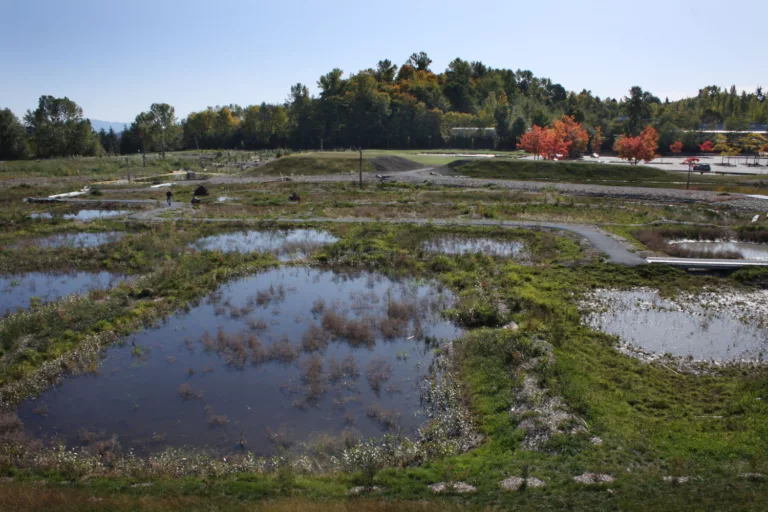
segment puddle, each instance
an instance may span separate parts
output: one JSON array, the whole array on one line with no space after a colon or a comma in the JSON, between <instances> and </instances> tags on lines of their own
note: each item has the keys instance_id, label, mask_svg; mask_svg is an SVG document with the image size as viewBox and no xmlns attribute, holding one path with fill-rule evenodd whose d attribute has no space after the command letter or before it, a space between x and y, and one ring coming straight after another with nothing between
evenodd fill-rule
<instances>
[{"instance_id":1,"label":"puddle","mask_svg":"<svg viewBox=\"0 0 768 512\"><path fill-rule=\"evenodd\" d=\"M32 247L49 248L59 248L63 247L72 248L87 248L94 247L114 242L122 238L126 234L121 232L102 232L98 233L64 233L22 240L12 246L15 248Z\"/></svg>"},{"instance_id":2,"label":"puddle","mask_svg":"<svg viewBox=\"0 0 768 512\"><path fill-rule=\"evenodd\" d=\"M394 281L373 273L343 273L303 268L282 268L243 278L226 285L189 311L174 317L160 326L129 337L123 345L108 347L98 373L66 377L61 385L20 406L18 412L28 433L45 438L56 435L72 447L115 436L122 450L145 454L171 447L191 446L223 453L239 450L241 434L248 450L258 455L275 454L280 447L302 451L302 443L315 439L338 440L343 431L366 439L394 431L411 436L427 419L420 400L424 377L435 355L429 340L454 338L461 332L438 314L453 301L448 292L417 280Z\"/></svg>"},{"instance_id":3,"label":"puddle","mask_svg":"<svg viewBox=\"0 0 768 512\"><path fill-rule=\"evenodd\" d=\"M730 292L713 293L707 292L696 295L684 294L672 300L661 298L656 290L642 288L628 291L610 290L599 290L587 296L580 306L587 311L583 317L585 324L594 329L619 337L624 348L637 347L643 352L661 355L668 354L705 361L760 361L768 351L768 317L765 304L768 299L768 293L764 291L742 294Z\"/></svg>"},{"instance_id":4,"label":"puddle","mask_svg":"<svg viewBox=\"0 0 768 512\"><path fill-rule=\"evenodd\" d=\"M285 261L297 258L304 258L312 251L324 245L335 243L338 239L328 232L311 229L297 229L293 230L261 231L245 231L230 233L224 233L203 238L191 245L198 250L218 250L224 252L270 252L278 256L280 260Z\"/></svg>"},{"instance_id":5,"label":"puddle","mask_svg":"<svg viewBox=\"0 0 768 512\"><path fill-rule=\"evenodd\" d=\"M510 257L517 257L523 255L525 246L522 242L516 241L491 239L456 235L457 236L444 236L425 242L423 246L424 250L431 252L447 254L457 254L480 253L493 256Z\"/></svg>"},{"instance_id":6,"label":"puddle","mask_svg":"<svg viewBox=\"0 0 768 512\"><path fill-rule=\"evenodd\" d=\"M62 214L51 214L50 212L36 213L30 214L27 218L34 219L48 219L59 218L65 220L70 220L87 221L106 218L110 218L130 214L130 211L118 210L106 210L84 209L86 210L81 210L76 213Z\"/></svg>"},{"instance_id":7,"label":"puddle","mask_svg":"<svg viewBox=\"0 0 768 512\"><path fill-rule=\"evenodd\" d=\"M0 277L0 316L7 314L16 310L29 308L31 300L35 298L44 303L52 301L64 296L77 293L84 293L93 289L106 289L123 280L124 276L103 271L98 273L78 272L63 274L55 274L36 272Z\"/></svg>"},{"instance_id":8,"label":"puddle","mask_svg":"<svg viewBox=\"0 0 768 512\"><path fill-rule=\"evenodd\" d=\"M724 242L682 240L684 241L670 241L669 244L682 249L696 252L702 254L702 257L730 259L739 259L768 260L768 244L762 244L732 241Z\"/></svg>"}]
</instances>

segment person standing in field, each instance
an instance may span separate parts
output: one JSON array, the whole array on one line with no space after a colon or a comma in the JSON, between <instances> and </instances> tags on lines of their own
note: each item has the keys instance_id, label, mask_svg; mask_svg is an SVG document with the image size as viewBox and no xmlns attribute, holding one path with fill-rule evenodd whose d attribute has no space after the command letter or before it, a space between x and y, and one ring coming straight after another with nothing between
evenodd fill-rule
<instances>
[{"instance_id":1,"label":"person standing in field","mask_svg":"<svg viewBox=\"0 0 768 512\"><path fill-rule=\"evenodd\" d=\"M171 190L169 188L166 192L166 197L168 206L171 206L172 199L173 195Z\"/></svg>"}]
</instances>

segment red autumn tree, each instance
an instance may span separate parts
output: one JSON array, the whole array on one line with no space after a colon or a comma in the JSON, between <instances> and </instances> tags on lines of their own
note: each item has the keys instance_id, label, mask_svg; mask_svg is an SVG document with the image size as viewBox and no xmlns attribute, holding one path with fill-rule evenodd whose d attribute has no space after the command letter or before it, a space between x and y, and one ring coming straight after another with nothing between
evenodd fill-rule
<instances>
[{"instance_id":1,"label":"red autumn tree","mask_svg":"<svg viewBox=\"0 0 768 512\"><path fill-rule=\"evenodd\" d=\"M595 132L592 138L592 149L593 153L599 153L602 145L603 139L601 127L595 127Z\"/></svg>"},{"instance_id":2,"label":"red autumn tree","mask_svg":"<svg viewBox=\"0 0 768 512\"><path fill-rule=\"evenodd\" d=\"M682 152L683 147L683 143L681 141L677 141L670 145L670 150L671 152L676 154Z\"/></svg>"},{"instance_id":3,"label":"red autumn tree","mask_svg":"<svg viewBox=\"0 0 768 512\"><path fill-rule=\"evenodd\" d=\"M708 140L698 146L702 152L713 152L714 150L714 146L712 142Z\"/></svg>"},{"instance_id":4,"label":"red autumn tree","mask_svg":"<svg viewBox=\"0 0 768 512\"><path fill-rule=\"evenodd\" d=\"M618 153L620 158L627 159L630 163L634 165L641 161L649 162L656 158L656 151L658 148L658 132L652 127L648 125L637 137L625 136L621 136L616 142L613 149Z\"/></svg>"},{"instance_id":5,"label":"red autumn tree","mask_svg":"<svg viewBox=\"0 0 768 512\"><path fill-rule=\"evenodd\" d=\"M573 116L568 116L564 115L562 118L553 122L551 128L556 134L558 138L568 145L567 153L569 157L574 158L577 154L586 152L588 140L588 132L582 127L581 123L576 122Z\"/></svg>"},{"instance_id":6,"label":"red autumn tree","mask_svg":"<svg viewBox=\"0 0 768 512\"><path fill-rule=\"evenodd\" d=\"M522 149L528 153L532 153L535 157L540 155L542 133L546 130L534 124L533 127L527 132L521 136L520 141L517 145L518 149Z\"/></svg>"},{"instance_id":7,"label":"red autumn tree","mask_svg":"<svg viewBox=\"0 0 768 512\"><path fill-rule=\"evenodd\" d=\"M543 129L540 144L540 155L549 160L553 160L569 154L569 150L573 143L573 141L565 141L565 135L562 131L551 128Z\"/></svg>"}]
</instances>

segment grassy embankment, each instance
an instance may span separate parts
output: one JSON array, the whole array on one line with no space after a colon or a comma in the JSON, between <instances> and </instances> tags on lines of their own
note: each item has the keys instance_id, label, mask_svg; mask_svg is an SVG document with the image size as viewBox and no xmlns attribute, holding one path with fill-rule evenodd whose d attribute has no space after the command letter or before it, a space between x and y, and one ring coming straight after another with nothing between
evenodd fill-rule
<instances>
[{"instance_id":1,"label":"grassy embankment","mask_svg":"<svg viewBox=\"0 0 768 512\"><path fill-rule=\"evenodd\" d=\"M449 165L451 169L460 174L475 178L504 179L579 183L586 184L685 189L687 176L681 173L675 173L640 165L635 166L627 165L601 164L585 162L556 162L537 160L520 159L502 161L490 160L456 161ZM708 190L722 192L760 193L766 191L766 185L761 182L755 182L754 177L718 176L710 176L693 173L691 179L691 188L695 190Z\"/></svg>"},{"instance_id":2,"label":"grassy embankment","mask_svg":"<svg viewBox=\"0 0 768 512\"><path fill-rule=\"evenodd\" d=\"M615 340L580 326L575 300L591 287L661 286L663 293L738 284L736 278L696 278L668 268L626 268L608 265L560 266L545 257L539 266L523 266L511 261L471 255L454 257L424 253L417 248L430 230L375 225L339 227L342 241L315 254L317 263L436 277L461 297L454 318L477 327L455 346L467 398L486 441L476 450L427 462L422 466L316 476L284 471L273 474L196 474L183 479L138 473L131 476L89 477L88 468L74 465L40 469L5 466L4 473L16 480L2 498L11 504L42 503L72 508L102 503L128 509L139 500L158 509L219 507L236 509L241 503L292 496L293 500L272 505L335 511L334 500L345 500L348 487L372 482L384 490L351 502L360 507L381 507L381 500L434 500L425 485L439 481L467 481L478 488L478 493L441 500L457 506L535 509L699 510L708 508L765 509L766 482L739 478L740 472L768 472L768 406L760 398L768 395L766 369L725 368L701 377L631 360L611 348ZM167 261L143 287L118 287L104 296L84 299L93 307L100 299L109 305L93 313L64 301L58 307L44 308L13 324L24 327L19 331L51 340L52 350L70 350L83 337L113 330L119 334L168 313L233 276L233 270L273 264L273 259L212 253L181 256L175 253L193 235L167 225L148 235L145 244L127 244L99 250L101 254L117 250L128 263L143 253L148 267ZM572 412L585 420L588 431L571 435L555 435L538 451L522 450L521 417L510 413L522 378L528 374L551 396L562 396ZM499 481L509 475L532 475L547 481L547 488L512 493L499 490ZM574 242L537 235L525 240L543 254L550 251L579 258ZM586 471L610 473L617 481L594 489L576 484L570 478ZM67 334L48 330L49 313L76 319ZM67 490L33 494L33 484L42 478L50 483L68 482ZM692 477L687 484L673 485L660 480L665 475ZM521 326L517 332L497 328L512 318ZM542 358L543 342L552 347L553 359ZM589 442L594 435L604 440L600 446ZM149 482L149 487L131 487L138 482ZM97 257L91 260L98 267L103 261ZM24 359L31 367L39 361ZM24 371L18 364L7 368Z\"/></svg>"}]
</instances>

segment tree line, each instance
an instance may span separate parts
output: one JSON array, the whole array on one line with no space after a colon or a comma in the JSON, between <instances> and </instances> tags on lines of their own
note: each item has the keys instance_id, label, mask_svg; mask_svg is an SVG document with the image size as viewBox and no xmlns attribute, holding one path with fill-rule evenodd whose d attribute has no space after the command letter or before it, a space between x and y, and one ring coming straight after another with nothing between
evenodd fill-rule
<instances>
[{"instance_id":1,"label":"tree line","mask_svg":"<svg viewBox=\"0 0 768 512\"><path fill-rule=\"evenodd\" d=\"M663 100L635 85L624 98L601 98L586 90L571 93L562 86L527 70L496 69L479 62L454 59L443 72L433 72L429 56L423 52L412 54L400 67L389 60L380 60L375 67L347 76L338 67L317 79L318 95L311 96L305 84L293 84L284 103L208 107L178 120L171 105L158 103L143 112L118 136L114 131L94 133L80 106L67 98L40 97L39 106L20 121L8 109L0 111L0 159L12 158L110 154L187 149L258 149L284 147L299 149L330 149L355 147L388 149L469 148L513 149L534 125L544 127L566 116L585 127L591 139L599 129L601 149L611 149L620 135L637 136L649 125L659 133L659 144L662 149L679 140L686 151L694 151L702 141L695 131L703 127L743 130L768 121L768 106L761 88L752 93L710 86L701 89L697 96L677 101Z\"/></svg>"}]
</instances>

